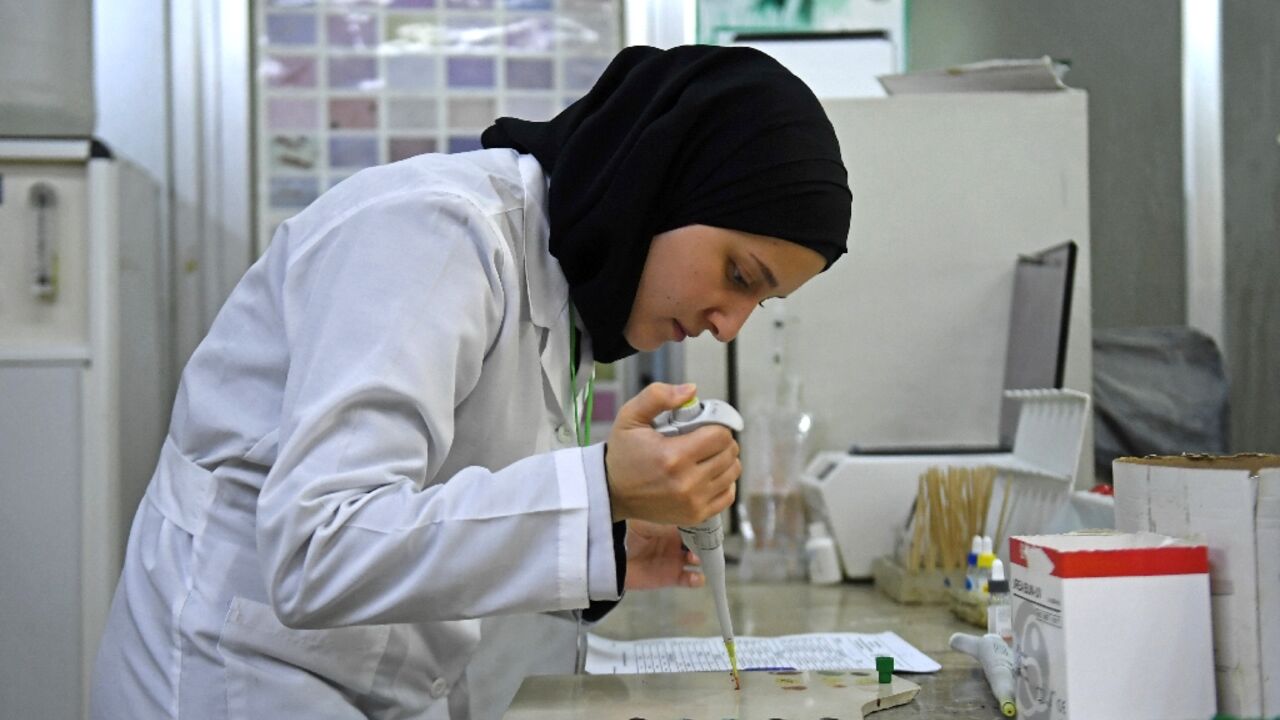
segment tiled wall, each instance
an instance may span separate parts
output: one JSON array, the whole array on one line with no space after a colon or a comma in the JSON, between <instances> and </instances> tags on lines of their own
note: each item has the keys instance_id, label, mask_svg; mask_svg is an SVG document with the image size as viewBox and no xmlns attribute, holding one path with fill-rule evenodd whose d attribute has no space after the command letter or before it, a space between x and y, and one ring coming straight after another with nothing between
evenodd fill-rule
<instances>
[{"instance_id":1,"label":"tiled wall","mask_svg":"<svg viewBox=\"0 0 1280 720\"><path fill-rule=\"evenodd\" d=\"M507 115L539 120L549 118L589 89L609 60L621 49L621 0L256 0L257 56L258 248L265 248L278 224L305 206L320 193L361 168L428 152L460 152L479 148L479 135L496 117Z\"/></svg>"},{"instance_id":2,"label":"tiled wall","mask_svg":"<svg viewBox=\"0 0 1280 720\"><path fill-rule=\"evenodd\" d=\"M499 115L546 120L587 91L622 45L621 0L254 0L257 35L256 119L258 249L265 250L276 227L327 189L362 168L428 152L461 152L480 148L479 134ZM593 440L604 439L620 404L622 383L615 368L600 365L596 385Z\"/></svg>"}]
</instances>

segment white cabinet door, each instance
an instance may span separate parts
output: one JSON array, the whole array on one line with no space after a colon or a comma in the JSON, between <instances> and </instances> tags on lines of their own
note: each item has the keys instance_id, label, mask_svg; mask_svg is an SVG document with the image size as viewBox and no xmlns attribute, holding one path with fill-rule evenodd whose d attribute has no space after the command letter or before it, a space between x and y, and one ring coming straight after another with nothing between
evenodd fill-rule
<instances>
[{"instance_id":1,"label":"white cabinet door","mask_svg":"<svg viewBox=\"0 0 1280 720\"><path fill-rule=\"evenodd\" d=\"M81 716L81 533L81 384L85 366L79 362L0 365L0 648L0 694L5 718L77 718Z\"/></svg>"}]
</instances>

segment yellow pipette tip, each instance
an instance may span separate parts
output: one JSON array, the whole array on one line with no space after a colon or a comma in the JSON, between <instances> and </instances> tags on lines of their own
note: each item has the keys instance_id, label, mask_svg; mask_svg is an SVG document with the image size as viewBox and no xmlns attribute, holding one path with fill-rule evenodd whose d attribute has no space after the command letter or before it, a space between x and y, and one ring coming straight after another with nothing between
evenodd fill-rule
<instances>
[{"instance_id":1,"label":"yellow pipette tip","mask_svg":"<svg viewBox=\"0 0 1280 720\"><path fill-rule=\"evenodd\" d=\"M1016 714L1016 707L1014 701L1006 700L1001 705L1002 713L1007 717L1014 717Z\"/></svg>"},{"instance_id":2,"label":"yellow pipette tip","mask_svg":"<svg viewBox=\"0 0 1280 720\"><path fill-rule=\"evenodd\" d=\"M733 639L725 639L724 642L727 650L731 665L732 676L735 684L735 690L740 690L741 685L736 657L735 645Z\"/></svg>"}]
</instances>

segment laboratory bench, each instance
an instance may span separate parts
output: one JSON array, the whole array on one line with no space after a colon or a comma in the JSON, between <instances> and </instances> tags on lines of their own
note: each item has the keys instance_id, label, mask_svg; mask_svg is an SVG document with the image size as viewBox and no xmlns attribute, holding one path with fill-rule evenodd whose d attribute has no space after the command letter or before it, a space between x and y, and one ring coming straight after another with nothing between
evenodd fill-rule
<instances>
[{"instance_id":1,"label":"laboratory bench","mask_svg":"<svg viewBox=\"0 0 1280 720\"><path fill-rule=\"evenodd\" d=\"M772 636L821 632L850 632L871 633L892 631L943 666L933 674L901 674L921 687L913 703L871 713L873 720L896 720L902 718L953 718L957 720L992 720L1003 717L976 660L949 648L948 641L953 632L981 634L983 630L960 621L943 605L900 605L881 594L868 582L820 586L805 584L746 584L730 581L727 594L737 636ZM720 635L713 605L705 589L673 589L631 592L592 632L615 640L634 640L653 637L714 636Z\"/></svg>"}]
</instances>

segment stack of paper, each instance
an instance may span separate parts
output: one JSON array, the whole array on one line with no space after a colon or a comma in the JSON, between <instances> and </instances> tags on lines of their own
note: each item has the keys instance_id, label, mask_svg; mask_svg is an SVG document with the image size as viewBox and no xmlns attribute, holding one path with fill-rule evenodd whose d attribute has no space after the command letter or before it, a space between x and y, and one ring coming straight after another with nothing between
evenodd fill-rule
<instances>
[{"instance_id":1,"label":"stack of paper","mask_svg":"<svg viewBox=\"0 0 1280 720\"><path fill-rule=\"evenodd\" d=\"M1068 89L1061 79L1069 66L1045 56L1038 59L998 59L941 69L879 76L878 80L889 95L919 93L1058 91Z\"/></svg>"},{"instance_id":2,"label":"stack of paper","mask_svg":"<svg viewBox=\"0 0 1280 720\"><path fill-rule=\"evenodd\" d=\"M941 666L892 632L873 634L847 633L823 633L768 637L739 637L734 640L741 670L787 669L793 670L875 670L877 656L893 656L895 672L937 672ZM704 638L686 637L617 641L590 634L588 638L588 651L585 668L589 674L617 674L707 671L728 671L730 666L723 641L720 637Z\"/></svg>"}]
</instances>

